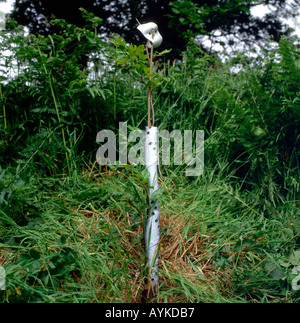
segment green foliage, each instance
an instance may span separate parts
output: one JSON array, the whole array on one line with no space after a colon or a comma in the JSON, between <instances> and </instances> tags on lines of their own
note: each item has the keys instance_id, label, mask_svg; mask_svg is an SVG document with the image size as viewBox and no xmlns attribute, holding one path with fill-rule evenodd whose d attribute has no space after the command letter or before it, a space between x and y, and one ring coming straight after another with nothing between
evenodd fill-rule
<instances>
[{"instance_id":1,"label":"green foliage","mask_svg":"<svg viewBox=\"0 0 300 323\"><path fill-rule=\"evenodd\" d=\"M148 59L147 59L149 54L146 53L144 45L137 46L132 44L127 45L125 40L121 36L116 36L110 40L115 47L115 51L111 54L111 59L115 61L115 66L116 70L121 70L121 73L124 74L130 75L134 80L139 81L143 84L145 84L147 88L149 87L153 90L161 84L162 78L161 73L154 72L150 73L150 69ZM157 59L161 59L164 55L170 52L170 50L165 50L158 53L154 53L153 60Z\"/></svg>"},{"instance_id":2,"label":"green foliage","mask_svg":"<svg viewBox=\"0 0 300 323\"><path fill-rule=\"evenodd\" d=\"M229 42L232 46L236 41L232 39L236 36L239 42L243 42L244 47L252 48L253 43L260 44L263 48L266 40L270 37L279 42L281 36L288 33L282 32L284 28L281 22L276 21L280 15L280 10L284 16L285 8L285 2L281 0L268 1L268 5L272 5L276 10L276 14L272 13L265 15L262 19L252 16L251 8L262 3L256 0L234 0L229 2L216 0L204 1L198 1L187 0L183 1L170 1L171 13L167 13L168 19L168 26L177 34L181 41L188 41L191 37L194 38L203 35L207 35L214 44L218 44L225 47L224 40L220 37L216 37L215 33L216 29L223 36L233 36ZM201 44L205 49L205 44Z\"/></svg>"},{"instance_id":3,"label":"green foliage","mask_svg":"<svg viewBox=\"0 0 300 323\"><path fill-rule=\"evenodd\" d=\"M178 1L162 0L158 1L148 0L139 1L131 0L113 2L99 1L95 4L95 0L75 0L70 11L70 3L57 0L48 1L44 0L18 0L15 4L11 15L18 23L28 27L31 33L45 35L52 34L57 30L49 23L53 16L67 21L79 27L83 27L86 23L78 8L82 7L103 19L101 25L97 25L97 30L100 35L110 36L114 32L125 38L128 43L143 42L136 32L136 17L142 24L154 19L164 37L161 49L174 49L168 56L173 58L179 58L182 51L186 50L187 40L186 36L205 35L212 36L213 40L222 45L222 39L215 36L215 31L221 31L222 36L230 37L238 34L238 41L249 47L255 42L260 42L262 48L268 36L273 36L275 40L279 41L281 35L287 34L292 30L282 22L282 17L291 17L290 8L298 6L297 0L269 0L264 4L269 6L271 13L261 18L252 15L251 8L262 3L262 1L254 0L233 0L229 1L211 0L193 0Z\"/></svg>"},{"instance_id":4,"label":"green foliage","mask_svg":"<svg viewBox=\"0 0 300 323\"><path fill-rule=\"evenodd\" d=\"M14 159L20 154L27 158L38 149L37 157L41 159L41 165L45 165L45 159L49 168L56 167L56 163L66 164L68 174L76 163L75 152L80 139L84 132L88 132L92 119L99 119L98 103L112 93L104 87L100 80L94 81L88 81L87 57L94 52L93 61L95 65L101 62L100 54L106 46L95 33L94 25L102 21L83 10L83 15L90 19L85 28L79 28L57 19L51 23L58 28L58 33L47 36L24 36L22 31L18 27L14 30L3 34L2 53L8 48L12 51L10 58L1 55L7 66L14 69L15 79L9 79L3 87L1 97L3 108L7 106L3 121L6 129L2 134L1 150L4 156L8 156L8 152L13 151L13 155L9 154ZM16 67L13 62L13 58L19 63ZM58 127L58 131L52 132L53 127ZM87 109L91 109L93 113L87 112ZM44 155L52 157L46 159ZM21 146L17 145L22 140Z\"/></svg>"},{"instance_id":5,"label":"green foliage","mask_svg":"<svg viewBox=\"0 0 300 323\"><path fill-rule=\"evenodd\" d=\"M155 53L155 69L150 76L145 45L128 44L118 35L108 43L101 41L94 29L102 20L83 10L87 25L80 28L60 20L52 21L58 30L50 36L26 36L17 25L9 32L1 33L1 61L14 73L10 76L2 75L0 91L0 261L7 270L7 290L1 293L4 302L127 302L137 300L144 267L144 258L141 235L147 203L145 196L147 175L142 167L127 166L102 168L95 166L96 136L100 129L116 129L120 121L128 121L128 130L146 126L147 87L156 88L154 103L157 123L160 129L205 130L205 166L203 175L198 178L184 178L184 165L160 166L160 197L162 220L162 248L170 248L166 255L176 254L190 271L186 274L166 257L160 267L162 279L160 301L203 302L299 302L299 292L292 289L293 268L299 265L299 170L300 88L299 49L286 38L282 38L277 49L266 48L264 54L249 64L243 56L224 63L202 51L191 41L179 62L164 61L166 52ZM231 68L240 62L243 68L234 74ZM6 48L12 52L5 56Z\"/></svg>"}]
</instances>

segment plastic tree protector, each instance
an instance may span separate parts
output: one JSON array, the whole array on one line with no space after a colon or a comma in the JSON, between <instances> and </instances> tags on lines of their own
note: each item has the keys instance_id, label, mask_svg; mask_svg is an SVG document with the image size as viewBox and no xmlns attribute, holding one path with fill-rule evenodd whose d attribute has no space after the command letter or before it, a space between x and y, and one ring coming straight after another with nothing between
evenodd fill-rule
<instances>
[{"instance_id":1,"label":"plastic tree protector","mask_svg":"<svg viewBox=\"0 0 300 323\"><path fill-rule=\"evenodd\" d=\"M151 22L144 24L140 24L137 28L144 36L146 39L150 41L151 42L147 44L150 49L152 44L154 49L155 48L159 47L162 42L162 37L158 31L158 27L155 23Z\"/></svg>"},{"instance_id":2,"label":"plastic tree protector","mask_svg":"<svg viewBox=\"0 0 300 323\"><path fill-rule=\"evenodd\" d=\"M159 202L154 193L158 190L158 178L157 174L158 156L158 129L154 125L154 110L152 106L153 119L153 123L150 127L150 106L148 109L148 125L145 131L145 167L149 174L148 180L149 190L148 196L149 202L149 213L145 225L144 231L146 255L147 259L147 265L149 270L151 282L150 286L153 294L156 292L158 285L158 252L160 235L159 234ZM150 68L150 74L152 70L153 49L159 46L162 42L162 36L159 34L157 24L150 22L145 24L141 24L137 27L147 40L147 44L151 49L151 54L149 58ZM150 103L152 105L152 93L150 87L149 89Z\"/></svg>"},{"instance_id":3,"label":"plastic tree protector","mask_svg":"<svg viewBox=\"0 0 300 323\"><path fill-rule=\"evenodd\" d=\"M153 196L155 191L158 190L157 165L158 163L158 131L157 127L151 127L150 129L146 126L145 149L145 166L149 173L148 182L149 187L150 185L149 194L149 213L146 221L145 228L145 241L147 260L147 264L150 271L151 286L155 292L158 285L158 258L159 236L159 201Z\"/></svg>"}]
</instances>

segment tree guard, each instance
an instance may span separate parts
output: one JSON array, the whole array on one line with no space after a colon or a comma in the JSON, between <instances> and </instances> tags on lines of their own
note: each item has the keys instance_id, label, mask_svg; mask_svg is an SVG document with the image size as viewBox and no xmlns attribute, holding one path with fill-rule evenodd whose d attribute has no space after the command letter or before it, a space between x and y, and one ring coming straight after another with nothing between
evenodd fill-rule
<instances>
[{"instance_id":1,"label":"tree guard","mask_svg":"<svg viewBox=\"0 0 300 323\"><path fill-rule=\"evenodd\" d=\"M157 127L151 127L150 129L146 126L145 149L145 165L146 169L150 174L148 178L148 184L150 187L148 195L149 199L149 213L146 221L144 234L145 236L145 243L147 259L147 263L149 270L151 282L151 288L155 291L157 287L158 283L158 257L159 237L160 239L159 230L159 202L154 193L158 188L158 175L157 171L158 159L158 131Z\"/></svg>"},{"instance_id":2,"label":"tree guard","mask_svg":"<svg viewBox=\"0 0 300 323\"><path fill-rule=\"evenodd\" d=\"M159 202L154 193L159 189L158 182L158 174L157 170L158 160L158 129L154 125L154 109L152 99L153 89L148 85L148 125L145 131L145 169L149 172L148 183L149 188L148 193L148 198L149 212L145 224L144 230L145 246L147 265L149 272L150 281L149 288L144 291L144 295L147 300L151 300L157 292L159 279L158 272L158 254L160 234L159 233ZM148 55L150 70L150 74L152 73L153 53L153 48L157 48L162 43L162 37L158 31L157 25L152 22L144 24L139 24L138 29L144 36L147 40L146 49L147 51L147 47L151 49L150 56ZM152 127L150 124L150 119L151 109L152 111ZM149 82L151 82L152 78L150 75Z\"/></svg>"},{"instance_id":3,"label":"tree guard","mask_svg":"<svg viewBox=\"0 0 300 323\"><path fill-rule=\"evenodd\" d=\"M140 24L137 28L144 36L146 39L150 41L150 43L148 43L148 47L151 48L152 44L154 49L155 48L159 47L162 42L162 37L158 31L158 27L155 23L151 22L144 24Z\"/></svg>"}]
</instances>

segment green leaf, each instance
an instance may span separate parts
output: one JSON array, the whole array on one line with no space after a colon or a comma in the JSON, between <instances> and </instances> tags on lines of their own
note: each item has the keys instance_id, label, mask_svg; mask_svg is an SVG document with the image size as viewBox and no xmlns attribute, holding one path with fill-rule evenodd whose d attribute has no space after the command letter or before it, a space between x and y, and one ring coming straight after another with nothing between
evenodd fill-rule
<instances>
[{"instance_id":1,"label":"green leaf","mask_svg":"<svg viewBox=\"0 0 300 323\"><path fill-rule=\"evenodd\" d=\"M245 5L241 5L240 10L244 12L250 12L250 8Z\"/></svg>"},{"instance_id":2,"label":"green leaf","mask_svg":"<svg viewBox=\"0 0 300 323\"><path fill-rule=\"evenodd\" d=\"M141 174L144 179L148 179L150 176L150 174L148 170L144 169L141 173Z\"/></svg>"},{"instance_id":3,"label":"green leaf","mask_svg":"<svg viewBox=\"0 0 300 323\"><path fill-rule=\"evenodd\" d=\"M204 222L202 222L200 228L200 233L202 234L206 234L207 232L207 224Z\"/></svg>"},{"instance_id":4,"label":"green leaf","mask_svg":"<svg viewBox=\"0 0 300 323\"><path fill-rule=\"evenodd\" d=\"M186 20L182 17L179 18L180 23L185 24L186 24Z\"/></svg>"},{"instance_id":5,"label":"green leaf","mask_svg":"<svg viewBox=\"0 0 300 323\"><path fill-rule=\"evenodd\" d=\"M283 279L285 276L284 272L280 269L278 268L276 268L269 274L272 279Z\"/></svg>"},{"instance_id":6,"label":"green leaf","mask_svg":"<svg viewBox=\"0 0 300 323\"><path fill-rule=\"evenodd\" d=\"M62 235L59 239L59 241L58 239L59 244L64 245L67 241L67 235L63 234Z\"/></svg>"},{"instance_id":7,"label":"green leaf","mask_svg":"<svg viewBox=\"0 0 300 323\"><path fill-rule=\"evenodd\" d=\"M40 252L38 252L38 251L34 249L30 249L29 251L29 255L34 259L36 260L40 259Z\"/></svg>"},{"instance_id":8,"label":"green leaf","mask_svg":"<svg viewBox=\"0 0 300 323\"><path fill-rule=\"evenodd\" d=\"M124 196L125 194L129 199L133 200L135 197L135 192L131 189L127 187L124 192Z\"/></svg>"},{"instance_id":9,"label":"green leaf","mask_svg":"<svg viewBox=\"0 0 300 323\"><path fill-rule=\"evenodd\" d=\"M173 50L171 49L165 49L167 50L163 50L162 52L159 52L160 57L161 56L171 52Z\"/></svg>"},{"instance_id":10,"label":"green leaf","mask_svg":"<svg viewBox=\"0 0 300 323\"><path fill-rule=\"evenodd\" d=\"M292 250L294 251L290 254L289 259L290 263L295 266L299 266L300 264L300 250Z\"/></svg>"}]
</instances>

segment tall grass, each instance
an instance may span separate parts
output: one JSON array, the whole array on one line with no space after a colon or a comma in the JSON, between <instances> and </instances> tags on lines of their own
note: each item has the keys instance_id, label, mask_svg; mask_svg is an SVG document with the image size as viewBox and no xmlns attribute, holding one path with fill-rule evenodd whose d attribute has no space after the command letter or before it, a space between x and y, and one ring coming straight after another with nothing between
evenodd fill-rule
<instances>
[{"instance_id":1,"label":"tall grass","mask_svg":"<svg viewBox=\"0 0 300 323\"><path fill-rule=\"evenodd\" d=\"M114 68L117 54L114 47L101 41L95 33L93 23L81 29L57 20L58 32L48 37L25 37L18 27L9 34L3 34L1 53L8 47L12 50L11 56L4 58L9 66L16 59L20 66L18 74L1 84L0 161L0 264L6 271L6 291L0 291L3 302L140 302L146 273L142 231L146 207L146 184L141 167L125 166L99 167L95 162L97 132L103 128L117 130L119 121L127 121L130 128L143 128L147 122L147 92L144 86L128 74ZM231 61L224 64L191 45L179 62L159 62L153 67L164 77L153 97L156 119L160 129L205 130L205 166L203 176L188 179L184 175L185 166L160 166L160 199L161 203L160 290L156 302L299 302L299 291L292 289L293 268L300 265L299 258L300 225L299 218L299 83L298 51L291 42L283 37L278 48L267 51L254 63L236 74L230 73ZM93 58L93 78L86 59L88 55ZM99 20L84 13L94 23Z\"/></svg>"},{"instance_id":2,"label":"tall grass","mask_svg":"<svg viewBox=\"0 0 300 323\"><path fill-rule=\"evenodd\" d=\"M0 245L2 265L6 268L7 291L2 292L4 302L140 302L144 283L145 263L142 239L143 204L134 193L133 185L142 197L143 186L134 180L130 185L128 178L136 178L136 170L131 168L113 169L103 173L87 171L79 176L75 185L60 179L38 178L14 183L15 190L10 193L10 203L15 206L11 212L8 205L1 210L2 240ZM297 300L297 293L291 289L292 272L290 267L296 264L297 249L295 243L298 237L295 233L297 217L280 207L272 219L266 218L259 210L256 203L223 180L211 179L208 171L203 177L201 185L190 182L179 174L175 177L169 174L162 184L162 227L160 273L160 292L157 298L158 302L267 302L271 301L292 302ZM4 182L10 179L8 175L4 176Z\"/></svg>"}]
</instances>

